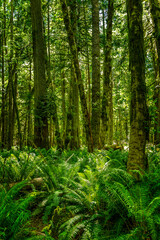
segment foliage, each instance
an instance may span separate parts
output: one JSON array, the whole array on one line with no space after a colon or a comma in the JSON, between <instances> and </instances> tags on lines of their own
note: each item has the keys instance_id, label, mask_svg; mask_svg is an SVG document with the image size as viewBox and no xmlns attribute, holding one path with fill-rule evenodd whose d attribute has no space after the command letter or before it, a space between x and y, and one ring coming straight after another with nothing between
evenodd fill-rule
<instances>
[{"instance_id":1,"label":"foliage","mask_svg":"<svg viewBox=\"0 0 160 240\"><path fill-rule=\"evenodd\" d=\"M0 153L0 160L1 158L0 165L0 182L6 183L10 183L22 181L28 178L32 178L37 176L38 173L36 172L37 168L35 168L38 163L38 162L42 161L42 157L39 155L35 154L32 150L28 151L23 151L12 149L9 151L7 151L5 150Z\"/></svg>"},{"instance_id":2,"label":"foliage","mask_svg":"<svg viewBox=\"0 0 160 240\"><path fill-rule=\"evenodd\" d=\"M24 234L25 239L44 239L54 239L67 240L72 239L76 240L87 239L93 240L120 239L129 239L133 240L148 239L157 239L160 233L160 224L159 213L160 209L159 186L159 178L160 174L159 161L159 152L157 148L148 151L148 155L150 171L143 176L141 182L135 182L132 176L126 172L126 162L128 154L126 151L115 150L105 151L97 151L93 153L89 153L85 150L81 151L68 151L60 152L53 149L38 151L32 149L29 155L29 163L31 158L31 163L37 177L42 177L44 186L37 190L32 187L32 192L25 198L21 198L24 194L22 190L26 182L17 184L7 192L1 185L0 219L1 233L1 239L21 239L21 234ZM45 225L43 229L44 236L39 236L30 229L27 225L23 225L31 215L28 209L32 209L32 216L42 218ZM25 156L25 151L20 153L15 151L13 156ZM1 157L12 159L12 153L7 155L1 154ZM28 167L28 173L33 170ZM18 167L13 164L11 168ZM34 195L34 202L31 200ZM35 154L33 159L32 153Z\"/></svg>"},{"instance_id":3,"label":"foliage","mask_svg":"<svg viewBox=\"0 0 160 240\"><path fill-rule=\"evenodd\" d=\"M154 196L150 194L153 185L150 174L146 175L141 183L136 183L130 175L126 173L126 163L125 158L126 154L119 151L114 152L108 152L106 156L101 158L99 153L94 155L96 167L92 168L88 165L86 167L83 171L76 174L79 176L70 182L69 186L65 187L65 193L62 197L62 202L58 204L63 207L56 206L59 211L59 224L61 223L62 215L62 211L68 219L56 230L59 234L59 239L143 239L141 238L148 239L148 238L157 239L159 228L159 208L160 200L158 194ZM55 222L58 227L57 218L54 211L50 228L51 234L54 234ZM103 169L102 166L102 160L103 162Z\"/></svg>"},{"instance_id":4,"label":"foliage","mask_svg":"<svg viewBox=\"0 0 160 240\"><path fill-rule=\"evenodd\" d=\"M25 186L26 182L22 182L14 186L7 192L3 186L1 186L0 191L0 239L9 240L22 238L23 234L26 232L27 228L27 222L29 221L31 214L29 210L28 211L29 204L33 201L33 197L32 196L28 196L25 198L21 198L20 195L20 190Z\"/></svg>"}]
</instances>

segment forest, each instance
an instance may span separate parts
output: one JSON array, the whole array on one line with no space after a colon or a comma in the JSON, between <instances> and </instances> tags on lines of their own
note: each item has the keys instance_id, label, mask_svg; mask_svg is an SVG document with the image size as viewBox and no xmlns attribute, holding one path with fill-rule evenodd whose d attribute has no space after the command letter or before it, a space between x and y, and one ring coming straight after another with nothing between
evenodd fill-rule
<instances>
[{"instance_id":1,"label":"forest","mask_svg":"<svg viewBox=\"0 0 160 240\"><path fill-rule=\"evenodd\" d=\"M0 0L0 180L0 240L137 240L160 240L160 0L17 0Z\"/></svg>"}]
</instances>

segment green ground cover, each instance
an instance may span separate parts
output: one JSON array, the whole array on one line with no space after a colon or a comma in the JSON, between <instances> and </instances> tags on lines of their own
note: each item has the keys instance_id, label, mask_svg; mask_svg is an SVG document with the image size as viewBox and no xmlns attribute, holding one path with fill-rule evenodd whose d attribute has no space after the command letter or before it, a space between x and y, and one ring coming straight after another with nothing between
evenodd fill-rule
<instances>
[{"instance_id":1,"label":"green ground cover","mask_svg":"<svg viewBox=\"0 0 160 240\"><path fill-rule=\"evenodd\" d=\"M126 167L128 152L123 150L97 151L93 153L88 153L87 150L71 151L58 151L54 149L46 150L29 149L27 148L22 151L16 150L6 151L0 152L0 240L40 239L79 240L87 240L128 239L132 240L149 239L157 240L160 235L160 154L159 149L151 148L147 150L147 156L149 160L149 172L141 176L141 181L137 182L126 171Z\"/></svg>"}]
</instances>

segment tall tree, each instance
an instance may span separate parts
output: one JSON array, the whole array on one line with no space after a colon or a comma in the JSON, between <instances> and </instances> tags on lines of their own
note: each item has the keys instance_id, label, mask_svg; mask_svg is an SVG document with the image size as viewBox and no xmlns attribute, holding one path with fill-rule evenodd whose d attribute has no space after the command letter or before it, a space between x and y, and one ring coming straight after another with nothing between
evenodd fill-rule
<instances>
[{"instance_id":1,"label":"tall tree","mask_svg":"<svg viewBox=\"0 0 160 240\"><path fill-rule=\"evenodd\" d=\"M2 144L2 148L6 147L6 135L7 135L5 131L6 129L5 124L6 126L5 105L5 53L4 48L6 36L6 4L5 0L4 0L3 5L3 13L2 30L1 44L2 60L2 106L1 115L2 123L1 121L2 131L2 139L1 137Z\"/></svg>"},{"instance_id":2,"label":"tall tree","mask_svg":"<svg viewBox=\"0 0 160 240\"><path fill-rule=\"evenodd\" d=\"M83 114L84 124L86 135L86 142L88 146L88 150L91 151L93 151L93 145L92 136L90 119L88 110L87 105L86 97L85 94L84 87L81 74L78 57L77 47L75 38L72 27L71 23L71 19L69 14L68 7L66 1L67 0L60 0L61 4L64 21L65 26L67 31L68 39L70 47L70 49L73 61L75 73L76 75L76 79L78 86L80 96L82 112Z\"/></svg>"},{"instance_id":3,"label":"tall tree","mask_svg":"<svg viewBox=\"0 0 160 240\"><path fill-rule=\"evenodd\" d=\"M107 141L106 136L108 130L108 143L111 144L113 140L113 113L112 94L112 58L111 54L112 48L112 28L114 9L113 0L109 0L108 3L108 11L107 26L105 43L104 54L104 75L103 88L102 107L102 135L101 139L102 143L100 144L104 145Z\"/></svg>"},{"instance_id":4,"label":"tall tree","mask_svg":"<svg viewBox=\"0 0 160 240\"><path fill-rule=\"evenodd\" d=\"M147 165L146 161L145 152L146 139L147 117L146 95L145 74L145 67L144 44L143 30L142 17L142 0L127 0L127 8L128 24L129 46L129 54L131 77L131 106L130 113L131 111L130 122L130 132L129 153L127 166L128 172L134 175L133 170L146 170ZM135 177L138 178L138 174L135 174Z\"/></svg>"},{"instance_id":5,"label":"tall tree","mask_svg":"<svg viewBox=\"0 0 160 240\"><path fill-rule=\"evenodd\" d=\"M87 80L86 84L87 94L88 92L87 97L88 105L89 117L91 117L91 85L90 68L90 62L89 45L89 35L87 21L86 6L85 1L83 1L83 5L84 21L85 37L86 37L85 41L86 49L86 70Z\"/></svg>"},{"instance_id":6,"label":"tall tree","mask_svg":"<svg viewBox=\"0 0 160 240\"><path fill-rule=\"evenodd\" d=\"M72 85L71 90L72 88L72 117L73 115L72 122L72 127L71 136L72 134L71 141L71 148L74 149L79 148L79 141L80 143L79 136L79 100L78 89L78 85L76 79L76 74L75 74L73 62L72 61L71 80L70 84ZM76 42L76 45L78 41L77 37L78 33L77 24L77 0L71 0L69 4L70 8L70 12L71 20L72 27Z\"/></svg>"},{"instance_id":7,"label":"tall tree","mask_svg":"<svg viewBox=\"0 0 160 240\"><path fill-rule=\"evenodd\" d=\"M78 87L76 79L76 77L74 69L73 61L71 61L71 76L70 80L69 103L67 117L67 129L66 135L67 137L65 142L66 142L69 148L74 149L78 148L79 146L79 102ZM76 38L77 32L77 0L71 0L73 1L68 1L68 5L70 8L70 15L72 28L75 40L77 43L77 36Z\"/></svg>"},{"instance_id":8,"label":"tall tree","mask_svg":"<svg viewBox=\"0 0 160 240\"><path fill-rule=\"evenodd\" d=\"M9 74L8 72L9 76L8 84L9 90L9 110L8 127L8 149L10 149L13 145L13 134L14 122L13 105L12 93L13 75L12 71L13 63L12 65L13 51L13 13L14 9L13 4L14 0L11 0L10 5L11 3L11 8L10 25L10 44L11 42L10 51L9 64L8 68Z\"/></svg>"},{"instance_id":9,"label":"tall tree","mask_svg":"<svg viewBox=\"0 0 160 240\"><path fill-rule=\"evenodd\" d=\"M96 148L100 147L99 146L100 126L100 42L99 23L99 0L92 0L92 126L93 146Z\"/></svg>"},{"instance_id":10,"label":"tall tree","mask_svg":"<svg viewBox=\"0 0 160 240\"><path fill-rule=\"evenodd\" d=\"M41 0L31 0L31 15L32 27L33 45L33 49L34 71L34 102L35 106L34 127L34 142L36 146L43 148L48 148L48 123L46 105L47 107L47 85L45 73L45 46L43 30L43 24L42 15L41 4Z\"/></svg>"},{"instance_id":11,"label":"tall tree","mask_svg":"<svg viewBox=\"0 0 160 240\"><path fill-rule=\"evenodd\" d=\"M155 91L155 95L157 111L156 117L155 130L155 134L154 143L156 144L160 144L160 86L159 88L160 82L160 2L157 0L150 0L150 4L151 14L153 22L154 28L154 33L156 45L156 53L154 57L157 55L157 61L154 59L157 63L158 64L154 64L157 66L157 70L155 66L155 72L157 72L156 77L156 82L155 87L156 85Z\"/></svg>"}]
</instances>

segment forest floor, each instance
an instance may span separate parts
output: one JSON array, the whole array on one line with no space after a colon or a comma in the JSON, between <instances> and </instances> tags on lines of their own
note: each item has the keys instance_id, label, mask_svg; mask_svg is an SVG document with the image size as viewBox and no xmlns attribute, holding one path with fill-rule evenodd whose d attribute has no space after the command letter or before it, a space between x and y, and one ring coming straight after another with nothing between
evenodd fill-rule
<instances>
[{"instance_id":1,"label":"forest floor","mask_svg":"<svg viewBox=\"0 0 160 240\"><path fill-rule=\"evenodd\" d=\"M62 152L54 149L46 150L45 149L39 150L26 148L22 151L13 149L9 151L3 150L0 155L0 239L4 240L47 239L53 240L57 239L62 240L83 240L132 239L130 240L150 239L157 240L160 233L160 148L149 145L147 147L147 154L149 162L149 172L142 174L139 182L136 182L134 178L126 172L126 168L128 153L127 149L120 149L98 150L93 153L88 153L87 150L67 151Z\"/></svg>"}]
</instances>

